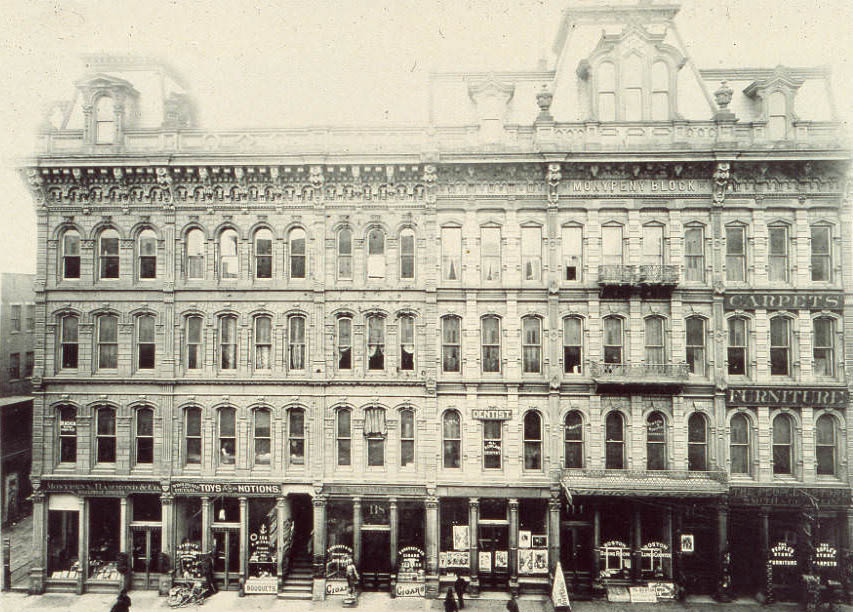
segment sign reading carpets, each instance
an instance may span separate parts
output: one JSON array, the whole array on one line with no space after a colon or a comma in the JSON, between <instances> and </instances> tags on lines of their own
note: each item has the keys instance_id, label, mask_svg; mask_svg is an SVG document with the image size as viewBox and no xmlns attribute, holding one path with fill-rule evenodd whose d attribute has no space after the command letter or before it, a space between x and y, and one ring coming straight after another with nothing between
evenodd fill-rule
<instances>
[{"instance_id":1,"label":"sign reading carpets","mask_svg":"<svg viewBox=\"0 0 853 612\"><path fill-rule=\"evenodd\" d=\"M559 561L558 560L555 572L555 577L552 588L551 596L553 606L555 610L564 609L571 610L571 605L563 572Z\"/></svg>"},{"instance_id":2,"label":"sign reading carpets","mask_svg":"<svg viewBox=\"0 0 853 612\"><path fill-rule=\"evenodd\" d=\"M747 294L727 294L724 298L724 309L729 310L779 309L790 310L810 309L821 310L840 310L844 304L844 297L842 293L824 294L820 293L800 294L787 294L752 292Z\"/></svg>"},{"instance_id":3,"label":"sign reading carpets","mask_svg":"<svg viewBox=\"0 0 853 612\"><path fill-rule=\"evenodd\" d=\"M820 543L815 550L815 564L820 567L837 567L837 550L833 547L826 543Z\"/></svg>"}]
</instances>

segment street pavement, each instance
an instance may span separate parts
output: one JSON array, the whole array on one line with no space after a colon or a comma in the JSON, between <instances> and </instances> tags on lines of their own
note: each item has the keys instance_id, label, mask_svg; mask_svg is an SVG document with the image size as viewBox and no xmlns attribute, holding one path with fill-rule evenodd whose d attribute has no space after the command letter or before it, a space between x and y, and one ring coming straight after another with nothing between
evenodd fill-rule
<instances>
[{"instance_id":1,"label":"street pavement","mask_svg":"<svg viewBox=\"0 0 853 612\"><path fill-rule=\"evenodd\" d=\"M32 515L30 514L15 523L2 527L2 539L10 539L11 550L10 555L11 561L12 585L24 584L28 583L28 571L33 553L32 530Z\"/></svg>"},{"instance_id":2,"label":"street pavement","mask_svg":"<svg viewBox=\"0 0 853 612\"><path fill-rule=\"evenodd\" d=\"M607 611L612 612L679 612L686 610L701 612L760 612L764 610L799 610L800 606L793 604L778 604L763 607L754 600L741 600L728 604L720 604L704 598L693 598L684 603L636 604L612 604L604 602L575 602L572 607L573 612ZM65 612L108 612L115 600L115 594L47 594L39 596L30 596L23 593L0 593L0 612L18 612L61 609ZM200 608L205 612L225 612L233 610L276 610L292 612L331 612L343 609L341 598L328 599L322 602L280 600L273 596L249 596L241 598L234 592L220 592L207 599L203 606L189 606L183 609L196 611ZM390 612L394 611L433 612L443 611L443 601L414 598L391 599L386 593L364 593L360 596L358 608L365 612ZM131 591L132 605L131 612L170 609L165 598L158 597L155 591ZM466 601L466 612L505 612L506 596L499 598L483 598ZM553 612L550 602L540 597L520 597L519 602L520 612ZM838 606L837 611L853 612L852 606Z\"/></svg>"}]
</instances>

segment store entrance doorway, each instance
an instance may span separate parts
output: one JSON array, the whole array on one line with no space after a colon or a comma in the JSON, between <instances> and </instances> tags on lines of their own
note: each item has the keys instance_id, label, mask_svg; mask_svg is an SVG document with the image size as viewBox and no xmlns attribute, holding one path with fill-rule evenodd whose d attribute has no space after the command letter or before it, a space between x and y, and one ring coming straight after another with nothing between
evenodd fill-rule
<instances>
[{"instance_id":1,"label":"store entrance doorway","mask_svg":"<svg viewBox=\"0 0 853 612\"><path fill-rule=\"evenodd\" d=\"M482 520L478 526L478 574L481 589L490 590L499 590L503 591L508 588L509 554L508 537L509 527L507 521L496 521L484 524Z\"/></svg>"},{"instance_id":2,"label":"store entrance doorway","mask_svg":"<svg viewBox=\"0 0 853 612\"><path fill-rule=\"evenodd\" d=\"M213 553L215 578L221 583L224 589L236 589L239 583L240 573L240 527L224 527L214 526L213 535L214 549Z\"/></svg>"},{"instance_id":3,"label":"store entrance doorway","mask_svg":"<svg viewBox=\"0 0 853 612\"><path fill-rule=\"evenodd\" d=\"M591 594L593 575L593 532L592 525L584 522L572 521L563 521L560 537L560 559L567 585L572 592L576 593Z\"/></svg>"},{"instance_id":4,"label":"store entrance doorway","mask_svg":"<svg viewBox=\"0 0 853 612\"><path fill-rule=\"evenodd\" d=\"M390 554L390 531L386 529L377 529L362 530L361 572L362 588L366 591L388 591L390 587L390 575L391 571Z\"/></svg>"},{"instance_id":5,"label":"store entrance doorway","mask_svg":"<svg viewBox=\"0 0 853 612\"><path fill-rule=\"evenodd\" d=\"M161 542L161 530L160 526L144 527L131 526L132 546L132 589L157 589L159 585Z\"/></svg>"}]
</instances>

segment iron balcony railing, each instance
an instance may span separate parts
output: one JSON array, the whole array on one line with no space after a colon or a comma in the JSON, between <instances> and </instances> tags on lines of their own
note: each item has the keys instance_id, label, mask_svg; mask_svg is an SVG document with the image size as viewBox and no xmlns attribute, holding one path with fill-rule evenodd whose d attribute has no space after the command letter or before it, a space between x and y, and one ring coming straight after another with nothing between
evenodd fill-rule
<instances>
[{"instance_id":1,"label":"iron balcony railing","mask_svg":"<svg viewBox=\"0 0 853 612\"><path fill-rule=\"evenodd\" d=\"M591 377L599 379L616 380L622 379L631 380L645 380L652 383L661 378L672 379L688 379L689 367L687 363L675 364L616 363L592 362L589 364Z\"/></svg>"},{"instance_id":2,"label":"iron balcony railing","mask_svg":"<svg viewBox=\"0 0 853 612\"><path fill-rule=\"evenodd\" d=\"M645 265L605 265L599 266L598 282L602 285L648 285L675 286L680 282L679 266L675 265L643 264Z\"/></svg>"}]
</instances>

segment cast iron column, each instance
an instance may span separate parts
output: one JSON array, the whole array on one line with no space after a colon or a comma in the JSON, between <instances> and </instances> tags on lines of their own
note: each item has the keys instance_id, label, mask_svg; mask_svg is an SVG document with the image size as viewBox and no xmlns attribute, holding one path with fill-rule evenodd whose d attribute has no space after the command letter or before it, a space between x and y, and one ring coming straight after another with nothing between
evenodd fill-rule
<instances>
[{"instance_id":1,"label":"cast iron column","mask_svg":"<svg viewBox=\"0 0 853 612\"><path fill-rule=\"evenodd\" d=\"M632 549L632 570L631 574L634 581L639 581L641 577L641 572L642 554L641 550L642 546L642 532L641 517L639 508L634 507L633 510Z\"/></svg>"},{"instance_id":2,"label":"cast iron column","mask_svg":"<svg viewBox=\"0 0 853 612\"><path fill-rule=\"evenodd\" d=\"M518 561L517 557L518 553L519 507L519 501L516 499L509 499L509 560L510 578L509 585L511 593L517 596L519 591L518 578Z\"/></svg>"},{"instance_id":3,"label":"cast iron column","mask_svg":"<svg viewBox=\"0 0 853 612\"><path fill-rule=\"evenodd\" d=\"M398 507L396 498L390 498L389 503L390 548L391 571L395 576L397 567L398 537Z\"/></svg>"},{"instance_id":4,"label":"cast iron column","mask_svg":"<svg viewBox=\"0 0 853 612\"><path fill-rule=\"evenodd\" d=\"M436 598L439 596L438 561L438 498L431 496L425 500L426 522L425 545L426 560L427 590L427 597Z\"/></svg>"},{"instance_id":5,"label":"cast iron column","mask_svg":"<svg viewBox=\"0 0 853 612\"><path fill-rule=\"evenodd\" d=\"M593 533L594 546L593 549L593 578L595 582L600 579L600 563L601 541L601 528L600 511L597 507L594 512Z\"/></svg>"},{"instance_id":6,"label":"cast iron column","mask_svg":"<svg viewBox=\"0 0 853 612\"><path fill-rule=\"evenodd\" d=\"M670 561L668 569L665 567L664 575L666 579L671 581L673 578L673 565L672 565L674 556L672 527L673 528L672 512L671 508L667 508L664 512L664 527L663 531L664 535L664 542L667 546L670 554Z\"/></svg>"},{"instance_id":7,"label":"cast iron column","mask_svg":"<svg viewBox=\"0 0 853 612\"><path fill-rule=\"evenodd\" d=\"M479 559L478 536L479 510L479 498L469 498L469 521L470 558L469 562L470 572L470 592L473 597L479 595Z\"/></svg>"},{"instance_id":8,"label":"cast iron column","mask_svg":"<svg viewBox=\"0 0 853 612\"><path fill-rule=\"evenodd\" d=\"M362 520L361 505L361 497L353 497L353 560L356 567L360 569L361 551L361 524Z\"/></svg>"},{"instance_id":9,"label":"cast iron column","mask_svg":"<svg viewBox=\"0 0 853 612\"><path fill-rule=\"evenodd\" d=\"M240 553L239 566L240 577L244 580L247 578L248 538L249 538L248 527L248 501L246 497L239 497L240 513L240 544L239 549Z\"/></svg>"},{"instance_id":10,"label":"cast iron column","mask_svg":"<svg viewBox=\"0 0 853 612\"><path fill-rule=\"evenodd\" d=\"M312 499L313 507L313 571L315 580L324 578L326 543L326 517L327 501L325 496L317 495ZM315 591L314 600L323 598Z\"/></svg>"},{"instance_id":11,"label":"cast iron column","mask_svg":"<svg viewBox=\"0 0 853 612\"><path fill-rule=\"evenodd\" d=\"M549 572L553 575L559 560L560 546L560 513L561 503L559 490L553 491L548 503L549 518L548 529L549 563Z\"/></svg>"},{"instance_id":12,"label":"cast iron column","mask_svg":"<svg viewBox=\"0 0 853 612\"><path fill-rule=\"evenodd\" d=\"M203 496L201 499L202 514L201 515L201 544L202 552L209 553L212 549L210 540L211 522L211 502L209 497Z\"/></svg>"}]
</instances>

